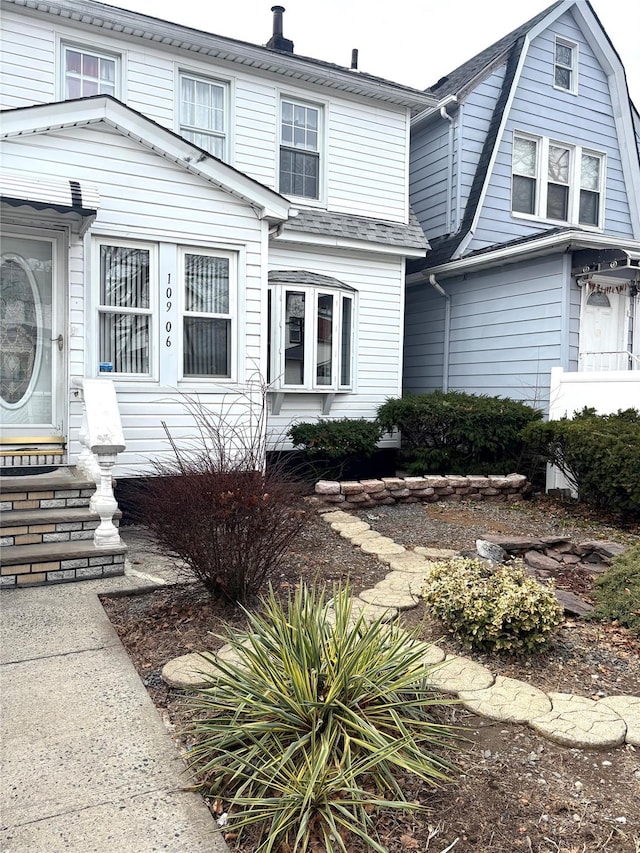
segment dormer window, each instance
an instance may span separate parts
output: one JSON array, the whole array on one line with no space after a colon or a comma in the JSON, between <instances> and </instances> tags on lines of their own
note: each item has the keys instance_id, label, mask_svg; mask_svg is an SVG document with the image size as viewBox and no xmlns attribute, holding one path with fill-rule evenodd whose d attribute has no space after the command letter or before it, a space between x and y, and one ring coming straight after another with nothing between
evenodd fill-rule
<instances>
[{"instance_id":1,"label":"dormer window","mask_svg":"<svg viewBox=\"0 0 640 853\"><path fill-rule=\"evenodd\" d=\"M118 97L119 56L100 52L90 49L68 45L62 45L63 81L63 99L71 99L103 94Z\"/></svg>"},{"instance_id":2,"label":"dormer window","mask_svg":"<svg viewBox=\"0 0 640 853\"><path fill-rule=\"evenodd\" d=\"M575 94L577 91L577 56L578 48L576 44L560 38L556 37L555 42L554 71L554 87Z\"/></svg>"}]
</instances>

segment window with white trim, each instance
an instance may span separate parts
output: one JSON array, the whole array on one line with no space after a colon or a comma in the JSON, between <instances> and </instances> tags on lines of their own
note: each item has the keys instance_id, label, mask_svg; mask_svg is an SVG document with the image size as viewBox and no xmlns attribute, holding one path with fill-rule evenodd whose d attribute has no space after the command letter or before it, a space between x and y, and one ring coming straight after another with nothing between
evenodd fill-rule
<instances>
[{"instance_id":1,"label":"window with white trim","mask_svg":"<svg viewBox=\"0 0 640 853\"><path fill-rule=\"evenodd\" d=\"M114 54L103 53L90 49L69 45L62 45L62 65L63 99L71 99L103 94L118 97L118 81L120 62L120 57Z\"/></svg>"},{"instance_id":2,"label":"window with white trim","mask_svg":"<svg viewBox=\"0 0 640 853\"><path fill-rule=\"evenodd\" d=\"M269 287L269 380L275 388L292 390L325 391L350 390L353 386L353 348L355 293L335 289L293 285L275 284Z\"/></svg>"},{"instance_id":3,"label":"window with white trim","mask_svg":"<svg viewBox=\"0 0 640 853\"><path fill-rule=\"evenodd\" d=\"M321 108L316 106L284 98L281 101L280 136L279 191L285 195L289 195L312 199L320 199L320 182L321 166L320 162L321 116Z\"/></svg>"},{"instance_id":4,"label":"window with white trim","mask_svg":"<svg viewBox=\"0 0 640 853\"><path fill-rule=\"evenodd\" d=\"M603 227L605 156L601 153L551 140L545 137L535 137L524 134L514 134L512 158L512 181L511 210L514 215L601 228Z\"/></svg>"},{"instance_id":5,"label":"window with white trim","mask_svg":"<svg viewBox=\"0 0 640 853\"><path fill-rule=\"evenodd\" d=\"M183 305L183 377L187 379L207 377L231 377L233 370L232 360L233 348L233 323L235 311L235 269L234 258L230 255L222 255L184 250L183 255L183 280L184 284Z\"/></svg>"},{"instance_id":6,"label":"window with white trim","mask_svg":"<svg viewBox=\"0 0 640 853\"><path fill-rule=\"evenodd\" d=\"M554 87L560 89L573 93L577 93L577 66L578 46L574 43L556 36L554 47Z\"/></svg>"},{"instance_id":7,"label":"window with white trim","mask_svg":"<svg viewBox=\"0 0 640 853\"><path fill-rule=\"evenodd\" d=\"M99 247L99 297L98 320L99 357L101 371L132 375L151 375L151 338L153 330L151 295L151 283L153 272L152 253L149 247L101 243Z\"/></svg>"},{"instance_id":8,"label":"window with white trim","mask_svg":"<svg viewBox=\"0 0 640 853\"><path fill-rule=\"evenodd\" d=\"M180 72L178 84L179 88L179 131L182 136L220 159L227 159L228 92L228 84L197 76L186 72Z\"/></svg>"}]
</instances>

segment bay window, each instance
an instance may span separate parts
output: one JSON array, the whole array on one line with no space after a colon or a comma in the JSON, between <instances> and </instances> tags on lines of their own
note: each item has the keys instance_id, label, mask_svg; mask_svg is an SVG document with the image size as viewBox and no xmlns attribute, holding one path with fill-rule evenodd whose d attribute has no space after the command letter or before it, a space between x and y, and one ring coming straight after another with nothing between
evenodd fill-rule
<instances>
[{"instance_id":1,"label":"bay window","mask_svg":"<svg viewBox=\"0 0 640 853\"><path fill-rule=\"evenodd\" d=\"M269 380L276 388L311 391L348 390L352 388L353 323L355 291L305 286L288 286L275 282L270 287L269 304L270 308L269 329Z\"/></svg>"},{"instance_id":2,"label":"bay window","mask_svg":"<svg viewBox=\"0 0 640 853\"><path fill-rule=\"evenodd\" d=\"M603 154L577 146L552 141L545 137L536 137L516 133L513 137L511 210L514 215L600 228L603 227L603 209L605 158Z\"/></svg>"}]
</instances>

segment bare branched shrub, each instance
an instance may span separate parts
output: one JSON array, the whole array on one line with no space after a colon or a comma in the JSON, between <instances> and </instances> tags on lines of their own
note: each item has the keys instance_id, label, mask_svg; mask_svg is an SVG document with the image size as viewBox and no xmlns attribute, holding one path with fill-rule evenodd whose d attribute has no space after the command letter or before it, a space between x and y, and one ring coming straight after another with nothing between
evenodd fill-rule
<instances>
[{"instance_id":1,"label":"bare branched shrub","mask_svg":"<svg viewBox=\"0 0 640 853\"><path fill-rule=\"evenodd\" d=\"M242 396L212 411L198 398L185 398L185 406L195 425L195 435L177 438L163 423L172 451L170 457L153 460L154 476L145 481L138 494L139 519L154 533L163 552L182 560L191 574L204 585L210 595L244 603L258 592L280 561L288 545L301 529L306 515L300 505L301 487L280 468L266 465L266 386L252 383Z\"/></svg>"}]
</instances>

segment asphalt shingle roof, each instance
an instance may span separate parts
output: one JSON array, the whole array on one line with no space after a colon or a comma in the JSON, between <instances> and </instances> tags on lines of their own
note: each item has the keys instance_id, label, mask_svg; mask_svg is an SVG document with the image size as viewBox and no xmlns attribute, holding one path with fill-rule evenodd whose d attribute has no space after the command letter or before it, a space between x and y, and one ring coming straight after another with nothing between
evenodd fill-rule
<instances>
[{"instance_id":1,"label":"asphalt shingle roof","mask_svg":"<svg viewBox=\"0 0 640 853\"><path fill-rule=\"evenodd\" d=\"M349 214L338 213L322 210L300 209L298 215L285 222L285 231L295 231L342 237L348 239L360 240L394 246L418 249L429 249L429 244L415 215L411 211L409 225L400 223Z\"/></svg>"},{"instance_id":2,"label":"asphalt shingle roof","mask_svg":"<svg viewBox=\"0 0 640 853\"><path fill-rule=\"evenodd\" d=\"M268 281L272 283L301 285L307 285L319 287L339 287L343 289L354 290L352 287L333 277L320 274L305 270L270 270L268 273Z\"/></svg>"}]
</instances>

